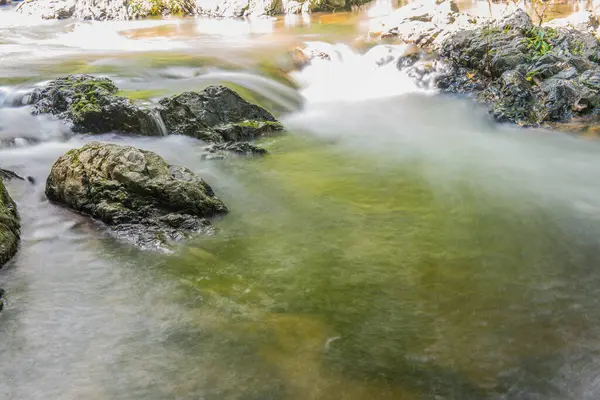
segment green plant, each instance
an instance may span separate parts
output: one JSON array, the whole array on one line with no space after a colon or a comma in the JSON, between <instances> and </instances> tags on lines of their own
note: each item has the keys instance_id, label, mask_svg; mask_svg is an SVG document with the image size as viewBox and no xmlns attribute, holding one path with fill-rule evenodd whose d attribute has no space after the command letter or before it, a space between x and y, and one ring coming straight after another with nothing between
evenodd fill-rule
<instances>
[{"instance_id":1,"label":"green plant","mask_svg":"<svg viewBox=\"0 0 600 400\"><path fill-rule=\"evenodd\" d=\"M491 24L489 24L482 27L481 30L483 36L486 37L495 33L499 33L500 31L499 27L495 25Z\"/></svg>"},{"instance_id":2,"label":"green plant","mask_svg":"<svg viewBox=\"0 0 600 400\"><path fill-rule=\"evenodd\" d=\"M538 70L532 70L528 72L527 73L525 77L526 81L531 82L536 82L537 79L536 79L539 74L540 76L540 71Z\"/></svg>"},{"instance_id":3,"label":"green plant","mask_svg":"<svg viewBox=\"0 0 600 400\"><path fill-rule=\"evenodd\" d=\"M577 56L582 56L583 54L584 44L581 40L577 40L577 41L569 43L569 50L572 55Z\"/></svg>"},{"instance_id":4,"label":"green plant","mask_svg":"<svg viewBox=\"0 0 600 400\"><path fill-rule=\"evenodd\" d=\"M556 35L556 31L549 29L546 30L542 28L538 27L534 27L527 31L525 36L524 42L529 50L536 55L541 56L548 54L552 50L553 46L551 41Z\"/></svg>"}]
</instances>

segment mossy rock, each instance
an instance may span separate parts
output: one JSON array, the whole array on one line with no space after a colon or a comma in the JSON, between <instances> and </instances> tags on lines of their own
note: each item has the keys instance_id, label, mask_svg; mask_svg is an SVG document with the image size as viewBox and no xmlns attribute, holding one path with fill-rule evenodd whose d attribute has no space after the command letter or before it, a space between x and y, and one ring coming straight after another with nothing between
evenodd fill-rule
<instances>
[{"instance_id":1,"label":"mossy rock","mask_svg":"<svg viewBox=\"0 0 600 400\"><path fill-rule=\"evenodd\" d=\"M129 146L92 142L81 148L71 150L57 160L52 168L46 184L46 195L52 201L98 219L111 226L118 236L127 238L143 248L161 248L171 241L182 239L196 232L211 232L211 225L206 218L227 212L226 206L217 198L209 185L191 171L183 167L170 165L156 153Z\"/></svg>"},{"instance_id":2,"label":"mossy rock","mask_svg":"<svg viewBox=\"0 0 600 400\"><path fill-rule=\"evenodd\" d=\"M31 97L34 115L48 113L70 122L74 131L84 133L104 133L114 131L119 132L143 134L149 136L162 134L153 121L151 112L132 103L129 99L117 95L118 89L110 79L94 77L89 75L72 75L49 82L45 87L35 91Z\"/></svg>"},{"instance_id":3,"label":"mossy rock","mask_svg":"<svg viewBox=\"0 0 600 400\"><path fill-rule=\"evenodd\" d=\"M246 141L277 132L282 131L283 127L268 111L261 107L245 100L233 90L221 85L210 86L199 92L187 92L171 97L165 98L160 101L161 108L160 113L167 129L170 133L186 135L212 143L240 141Z\"/></svg>"},{"instance_id":4,"label":"mossy rock","mask_svg":"<svg viewBox=\"0 0 600 400\"><path fill-rule=\"evenodd\" d=\"M20 221L15 202L11 198L2 181L0 179L0 268L14 256L18 249L20 238Z\"/></svg>"}]
</instances>

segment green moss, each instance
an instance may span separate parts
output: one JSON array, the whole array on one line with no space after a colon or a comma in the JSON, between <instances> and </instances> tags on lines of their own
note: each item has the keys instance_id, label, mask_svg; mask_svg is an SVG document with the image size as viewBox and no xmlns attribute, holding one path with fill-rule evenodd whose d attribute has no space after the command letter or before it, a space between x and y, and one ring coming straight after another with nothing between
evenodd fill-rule
<instances>
[{"instance_id":1,"label":"green moss","mask_svg":"<svg viewBox=\"0 0 600 400\"><path fill-rule=\"evenodd\" d=\"M584 44L581 40L577 40L577 41L569 43L569 50L572 55L577 56L582 56L583 54Z\"/></svg>"},{"instance_id":2,"label":"green moss","mask_svg":"<svg viewBox=\"0 0 600 400\"><path fill-rule=\"evenodd\" d=\"M149 89L146 90L120 90L115 94L119 96L128 98L132 100L147 100L165 95L165 90Z\"/></svg>"},{"instance_id":3,"label":"green moss","mask_svg":"<svg viewBox=\"0 0 600 400\"><path fill-rule=\"evenodd\" d=\"M0 181L0 268L13 257L17 251L19 243L20 227L20 223L16 205L8 193L2 181Z\"/></svg>"}]
</instances>

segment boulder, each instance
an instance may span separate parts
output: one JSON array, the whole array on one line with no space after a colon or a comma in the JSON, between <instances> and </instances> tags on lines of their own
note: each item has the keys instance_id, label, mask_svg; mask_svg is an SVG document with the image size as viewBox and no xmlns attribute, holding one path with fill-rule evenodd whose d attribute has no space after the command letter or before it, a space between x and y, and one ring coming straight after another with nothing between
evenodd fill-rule
<instances>
[{"instance_id":1,"label":"boulder","mask_svg":"<svg viewBox=\"0 0 600 400\"><path fill-rule=\"evenodd\" d=\"M18 249L20 238L20 221L15 202L11 198L2 181L0 179L0 268L14 256Z\"/></svg>"},{"instance_id":2,"label":"boulder","mask_svg":"<svg viewBox=\"0 0 600 400\"><path fill-rule=\"evenodd\" d=\"M394 11L391 15L371 20L370 36L382 38L397 38L406 43L413 43L431 50L437 50L444 40L456 32L461 32L476 29L490 19L486 17L476 16L461 12L455 0L439 0L435 1L425 0L418 0L410 3Z\"/></svg>"},{"instance_id":3,"label":"boulder","mask_svg":"<svg viewBox=\"0 0 600 400\"><path fill-rule=\"evenodd\" d=\"M204 157L207 159L222 159L232 154L239 156L262 156L268 153L266 149L247 142L234 142L230 143L218 143L208 146L204 150L209 154Z\"/></svg>"},{"instance_id":4,"label":"boulder","mask_svg":"<svg viewBox=\"0 0 600 400\"><path fill-rule=\"evenodd\" d=\"M155 121L155 117L151 111L137 106L126 98L116 95L118 89L111 80L87 75L73 75L57 79L38 89L30 97L30 101L33 105L32 112L36 114L52 114L71 123L73 131L83 133L104 133L113 131L146 135L159 135L163 134Z\"/></svg>"},{"instance_id":5,"label":"boulder","mask_svg":"<svg viewBox=\"0 0 600 400\"><path fill-rule=\"evenodd\" d=\"M226 206L217 198L209 185L191 171L183 167L170 165L156 153L131 147L95 142L91 142L83 147L71 150L57 160L50 171L46 186L46 195L52 201L98 219L109 225L118 236L126 238L143 248L161 248L170 241L179 240L197 232L211 232L211 225L206 218L227 212Z\"/></svg>"},{"instance_id":6,"label":"boulder","mask_svg":"<svg viewBox=\"0 0 600 400\"><path fill-rule=\"evenodd\" d=\"M191 136L211 143L244 141L282 130L282 125L266 110L245 100L234 91L226 87L218 85L209 87L199 92L187 92L160 100L160 114L169 133Z\"/></svg>"}]
</instances>

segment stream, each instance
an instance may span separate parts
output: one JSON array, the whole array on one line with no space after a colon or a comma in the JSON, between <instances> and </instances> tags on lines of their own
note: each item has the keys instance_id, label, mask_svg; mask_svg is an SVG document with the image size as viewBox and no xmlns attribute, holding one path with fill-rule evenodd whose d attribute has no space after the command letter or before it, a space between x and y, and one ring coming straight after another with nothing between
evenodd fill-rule
<instances>
[{"instance_id":1,"label":"stream","mask_svg":"<svg viewBox=\"0 0 600 400\"><path fill-rule=\"evenodd\" d=\"M22 242L18 255L0 271L0 286L7 291L7 304L0 316L0 398L8 400L162 400L166 399L199 400L420 399L595 400L600 397L600 198L600 142L589 138L540 129L525 129L494 123L485 110L468 100L440 95L418 86L393 63L377 66L378 47L366 53L351 45L356 36L369 30L367 14L318 14L249 22L179 19L110 23L28 20L7 7L0 12L0 166L35 178L36 184L6 183L22 218ZM102 224L46 201L44 183L54 161L68 150L93 140L127 144L157 152L171 163L186 166L206 179L231 212L214 223L218 233L183 242L170 254L139 250L111 236ZM141 102L154 102L164 96L223 82L276 114L288 131L284 135L260 140L270 154L263 158L201 159L202 142L183 136L139 137L116 135L72 136L63 123L46 116L32 116L19 100L34 86L71 72L111 77L128 97ZM285 51L305 42L318 42L336 54L331 61L317 60L301 72L282 73Z\"/></svg>"}]
</instances>

